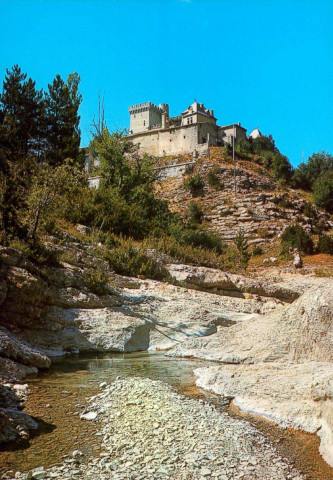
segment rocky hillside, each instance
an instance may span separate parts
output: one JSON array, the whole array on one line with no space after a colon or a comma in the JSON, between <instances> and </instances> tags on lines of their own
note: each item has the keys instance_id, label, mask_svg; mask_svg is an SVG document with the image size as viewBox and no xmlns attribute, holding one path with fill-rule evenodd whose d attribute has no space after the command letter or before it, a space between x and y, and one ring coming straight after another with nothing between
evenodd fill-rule
<instances>
[{"instance_id":1,"label":"rocky hillside","mask_svg":"<svg viewBox=\"0 0 333 480\"><path fill-rule=\"evenodd\" d=\"M236 170L236 178L231 158L226 156L222 149L211 147L210 157L203 157L194 162L192 158L184 156L176 158L162 160L164 167L170 165L168 176L168 168L163 168L162 180L157 186L157 191L162 198L168 200L172 209L184 215L191 201L195 201L203 206L204 220L227 242L232 241L241 228L251 244L266 244L279 237L285 228L293 222L298 221L308 233L314 233L319 222L325 230L333 227L333 222L325 212L319 211L313 206L309 209L308 201L305 194L299 191L287 188L282 189L263 166L263 159L258 156L254 156L248 160L237 159ZM198 189L195 198L184 185L184 181L193 175L199 175L204 183L203 189ZM215 177L215 186L210 185L208 176L211 171ZM183 165L179 169L173 166L178 164ZM236 179L236 195L235 192L235 177Z\"/></svg>"}]
</instances>

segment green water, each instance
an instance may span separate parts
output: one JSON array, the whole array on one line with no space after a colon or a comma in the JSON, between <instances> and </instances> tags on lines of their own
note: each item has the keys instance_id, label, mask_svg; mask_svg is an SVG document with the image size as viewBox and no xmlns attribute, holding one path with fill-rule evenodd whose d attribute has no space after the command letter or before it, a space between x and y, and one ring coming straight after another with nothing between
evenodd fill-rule
<instances>
[{"instance_id":1,"label":"green water","mask_svg":"<svg viewBox=\"0 0 333 480\"><path fill-rule=\"evenodd\" d=\"M48 467L62 462L65 455L71 454L75 450L81 450L87 458L99 454L100 437L94 423L80 420L77 412L81 410L77 405L86 405L89 397L101 391L98 385L102 382L112 382L118 377L124 378L129 376L144 377L165 382L173 386L181 393L198 398L207 398L221 404L221 400L216 396L201 391L195 387L193 371L197 367L211 364L203 361L167 357L160 353L141 353L93 355L62 359L59 363L54 363L48 371L39 373L37 377L27 380L31 391L25 410L38 421L40 427L36 435L26 444L7 446L0 454L0 473L11 469L24 472L41 465Z\"/></svg>"},{"instance_id":2,"label":"green water","mask_svg":"<svg viewBox=\"0 0 333 480\"><path fill-rule=\"evenodd\" d=\"M212 362L189 359L167 357L160 353L145 353L90 355L63 359L58 363L54 363L48 371L40 372L37 377L27 380L30 390L29 398L25 410L38 421L40 426L36 434L25 444L6 446L0 452L0 475L9 470L25 472L39 466L48 467L62 463L75 450L82 450L85 460L100 454L101 437L98 431L98 424L80 419L79 412L83 410L77 405L87 405L89 398L101 391L99 384L103 382L112 382L118 377L124 378L130 376L143 377L168 383L181 393L199 399L204 399L225 410L228 414L238 416L243 414L228 408L220 397L198 389L195 385L194 368L212 365ZM246 416L244 418L265 434L275 445L281 455L287 458L306 474L309 480L328 480L333 478L333 470L323 460L318 452L318 438L314 435L288 430L283 430L270 423L252 416Z\"/></svg>"}]
</instances>

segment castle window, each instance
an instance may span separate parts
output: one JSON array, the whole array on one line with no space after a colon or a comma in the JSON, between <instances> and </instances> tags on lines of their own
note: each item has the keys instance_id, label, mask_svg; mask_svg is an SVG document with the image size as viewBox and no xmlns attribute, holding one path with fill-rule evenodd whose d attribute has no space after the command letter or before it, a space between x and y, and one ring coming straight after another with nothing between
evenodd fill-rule
<instances>
[{"instance_id":1,"label":"castle window","mask_svg":"<svg viewBox=\"0 0 333 480\"><path fill-rule=\"evenodd\" d=\"M184 140L186 138L185 134L184 136Z\"/></svg>"},{"instance_id":2,"label":"castle window","mask_svg":"<svg viewBox=\"0 0 333 480\"><path fill-rule=\"evenodd\" d=\"M144 119L144 125L145 127L145 123L146 123Z\"/></svg>"}]
</instances>

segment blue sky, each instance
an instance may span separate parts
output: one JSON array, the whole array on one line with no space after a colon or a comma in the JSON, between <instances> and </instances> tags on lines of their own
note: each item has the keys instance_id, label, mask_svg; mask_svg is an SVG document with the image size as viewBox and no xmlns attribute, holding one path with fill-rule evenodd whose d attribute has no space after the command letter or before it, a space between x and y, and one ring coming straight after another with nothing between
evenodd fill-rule
<instances>
[{"instance_id":1,"label":"blue sky","mask_svg":"<svg viewBox=\"0 0 333 480\"><path fill-rule=\"evenodd\" d=\"M81 77L81 92L83 96L81 115L82 145L88 145L92 118L98 109L98 92L105 96L106 121L110 129L127 127L129 122L128 106L146 101L170 103L170 112L173 116L184 110L195 99L213 109L220 125L239 121L250 132L257 125L264 134L271 133L282 153L286 154L295 166L301 161L303 149L305 159L314 152L325 150L333 154L333 0L139 0L0 0L0 76L2 81L7 68L17 63L36 81L39 88L46 88L57 73L66 78L69 73L77 71Z\"/></svg>"}]
</instances>

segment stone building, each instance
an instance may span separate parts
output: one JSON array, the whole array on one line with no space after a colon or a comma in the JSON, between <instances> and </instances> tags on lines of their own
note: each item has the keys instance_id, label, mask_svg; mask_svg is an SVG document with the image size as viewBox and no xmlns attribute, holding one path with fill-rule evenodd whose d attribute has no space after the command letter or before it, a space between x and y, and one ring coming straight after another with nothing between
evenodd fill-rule
<instances>
[{"instance_id":1,"label":"stone building","mask_svg":"<svg viewBox=\"0 0 333 480\"><path fill-rule=\"evenodd\" d=\"M236 142L242 139L246 139L246 129L241 126L240 123L223 126L218 126L213 110L205 108L203 104L194 101L188 108L177 117L169 117L169 108L168 104L161 104L157 106L150 102L146 102L129 107L130 121L130 131L128 137L134 143L139 145L139 151L148 153L157 156L169 155L183 153L205 153L210 145L218 146L222 145L226 142L232 144L233 138Z\"/></svg>"}]
</instances>

